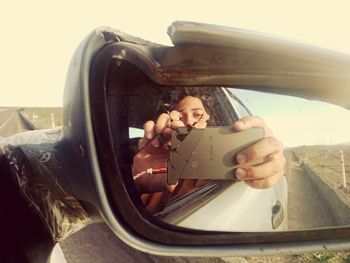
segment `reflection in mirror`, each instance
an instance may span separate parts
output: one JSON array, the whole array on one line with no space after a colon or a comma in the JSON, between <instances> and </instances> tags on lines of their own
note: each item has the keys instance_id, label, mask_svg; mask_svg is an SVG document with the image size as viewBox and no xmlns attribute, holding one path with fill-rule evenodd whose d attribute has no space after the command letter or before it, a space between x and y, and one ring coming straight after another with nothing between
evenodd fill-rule
<instances>
[{"instance_id":1,"label":"reflection in mirror","mask_svg":"<svg viewBox=\"0 0 350 263\"><path fill-rule=\"evenodd\" d=\"M112 130L116 135L117 140L128 133L129 162L120 161L120 166L131 168L132 180L138 196L136 202L140 202L146 211L162 221L182 227L205 230L230 231L277 231L309 229L349 225L350 217L347 177L350 149L348 144L350 131L346 124L350 117L349 111L332 105L293 97L262 93L234 88L193 87L177 88L161 87L148 80L142 80L139 85L123 94L110 90L110 112L121 112L118 121L126 121L129 127L128 131L121 130L121 125L111 123ZM246 158L240 158L243 152Z\"/></svg>"},{"instance_id":2,"label":"reflection in mirror","mask_svg":"<svg viewBox=\"0 0 350 263\"><path fill-rule=\"evenodd\" d=\"M240 90L233 90L234 94L240 98L247 107L251 109L253 113L263 117L275 134L284 143L287 162L285 175L288 183L288 230L311 229L325 227L344 226L350 223L349 173L350 169L350 128L348 124L350 119L350 112L338 106L322 102L306 100L300 98Z\"/></svg>"}]
</instances>

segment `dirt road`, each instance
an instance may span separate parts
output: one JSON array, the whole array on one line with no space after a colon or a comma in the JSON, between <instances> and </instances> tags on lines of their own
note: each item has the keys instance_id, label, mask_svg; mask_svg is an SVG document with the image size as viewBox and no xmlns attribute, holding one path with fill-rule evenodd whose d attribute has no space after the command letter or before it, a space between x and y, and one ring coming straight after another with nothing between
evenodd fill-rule
<instances>
[{"instance_id":1,"label":"dirt road","mask_svg":"<svg viewBox=\"0 0 350 263\"><path fill-rule=\"evenodd\" d=\"M333 226L337 225L335 220L329 208L329 203L324 196L321 195L313 181L299 164L292 153L286 154L288 162L287 176L288 186L288 222L289 230L297 230Z\"/></svg>"},{"instance_id":2,"label":"dirt road","mask_svg":"<svg viewBox=\"0 0 350 263\"><path fill-rule=\"evenodd\" d=\"M93 224L89 226L60 243L60 245L65 256L67 263L119 263L123 262L134 263L203 263L244 263L248 261L243 258L234 257L236 258L202 258L204 257L197 258L175 257L155 256L141 252L130 247L125 244L116 236L112 232L105 224L99 223L101 224Z\"/></svg>"},{"instance_id":3,"label":"dirt road","mask_svg":"<svg viewBox=\"0 0 350 263\"><path fill-rule=\"evenodd\" d=\"M0 108L0 137L6 137L23 131L27 130L24 123L20 116L20 109L14 108L7 108L9 109L4 108Z\"/></svg>"}]
</instances>

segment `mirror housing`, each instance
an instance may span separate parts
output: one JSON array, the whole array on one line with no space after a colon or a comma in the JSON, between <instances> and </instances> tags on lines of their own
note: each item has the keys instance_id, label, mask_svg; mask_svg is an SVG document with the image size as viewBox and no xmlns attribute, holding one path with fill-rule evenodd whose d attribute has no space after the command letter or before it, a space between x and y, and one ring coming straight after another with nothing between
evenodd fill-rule
<instances>
[{"instance_id":1,"label":"mirror housing","mask_svg":"<svg viewBox=\"0 0 350 263\"><path fill-rule=\"evenodd\" d=\"M167 87L186 86L226 86L255 87L256 90L298 96L310 99L328 101L346 108L350 108L350 58L342 55L292 43L255 33L213 26L181 22L173 24L170 31L175 47L166 47L142 40L108 28L99 28L94 31L81 43L72 59L68 72L64 97L64 116L63 139L59 147L64 157L64 168L71 189L92 215L100 216L122 240L131 246L146 252L162 255L213 256L258 255L267 255L277 253L296 253L329 249L345 249L350 247L349 237L350 228L327 229L277 233L236 233L190 230L168 225L149 216L134 202L135 194L128 190L128 186L131 182L123 167L118 164L118 158L123 152L123 147L114 147L110 118L111 112L108 102L107 78L112 66L117 67L121 63L128 63L131 68L126 68L119 75L120 80L137 77L140 81L147 80ZM119 124L124 126L122 112L116 112Z\"/></svg>"}]
</instances>

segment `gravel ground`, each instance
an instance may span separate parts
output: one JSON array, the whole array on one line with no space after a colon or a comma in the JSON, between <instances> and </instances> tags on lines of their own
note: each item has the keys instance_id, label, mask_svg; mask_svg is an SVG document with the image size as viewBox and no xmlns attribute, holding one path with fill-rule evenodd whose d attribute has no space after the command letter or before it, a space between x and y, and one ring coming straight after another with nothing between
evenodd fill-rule
<instances>
[{"instance_id":1,"label":"gravel ground","mask_svg":"<svg viewBox=\"0 0 350 263\"><path fill-rule=\"evenodd\" d=\"M196 258L155 256L138 251L126 245L112 233L106 225L102 223L93 224L74 234L59 244L65 256L67 263L117 263L121 262L136 263L224 263L273 263L277 262L298 263L312 263L327 262L336 263L345 262L350 263L350 251L334 252L324 252L299 255L269 256L265 257L228 257L216 258L212 257L208 258L200 257Z\"/></svg>"}]
</instances>

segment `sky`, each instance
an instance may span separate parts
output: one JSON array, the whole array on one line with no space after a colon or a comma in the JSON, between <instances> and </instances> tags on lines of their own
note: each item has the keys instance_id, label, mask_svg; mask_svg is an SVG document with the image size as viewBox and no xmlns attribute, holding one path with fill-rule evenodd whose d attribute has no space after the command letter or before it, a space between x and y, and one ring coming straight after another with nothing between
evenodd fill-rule
<instances>
[{"instance_id":1,"label":"sky","mask_svg":"<svg viewBox=\"0 0 350 263\"><path fill-rule=\"evenodd\" d=\"M269 0L259 1L246 0L242 1L229 0L225 1L187 1L183 0L171 1L115 1L100 0L96 1L69 1L65 0L59 1L41 0L21 1L1 1L0 8L1 40L0 58L0 68L1 72L0 83L0 106L62 106L63 91L68 65L74 51L78 45L91 31L100 26L108 26L145 39L164 44L171 44L166 32L167 28L172 21L181 20L210 23L264 32L344 51L350 53L350 36L349 32L350 18L348 12L350 5L349 1L312 1L273 1Z\"/></svg>"},{"instance_id":2,"label":"sky","mask_svg":"<svg viewBox=\"0 0 350 263\"><path fill-rule=\"evenodd\" d=\"M250 110L252 114L263 118L265 122L272 131L274 136L284 143L284 147L290 147L304 145L328 145L350 143L350 111L339 106L324 102L283 95L236 89L231 90Z\"/></svg>"},{"instance_id":3,"label":"sky","mask_svg":"<svg viewBox=\"0 0 350 263\"><path fill-rule=\"evenodd\" d=\"M350 18L348 14L350 7L350 1L332 0L317 1L311 0L278 1L268 0L260 1L244 0L188 1L184 0L170 1L165 0L161 1L109 1L105 0L93 1L70 1L64 0L58 1L42 0L20 1L1 1L0 8L1 42L0 55L0 92L0 106L62 106L64 85L69 62L77 46L91 31L100 26L108 26L145 39L162 44L171 45L166 32L169 25L174 21L191 21L222 25L263 32L339 51L350 54L350 36L349 32ZM274 116L269 119L272 123L277 121L278 116Z\"/></svg>"}]
</instances>

